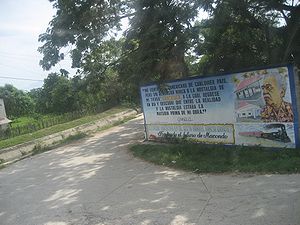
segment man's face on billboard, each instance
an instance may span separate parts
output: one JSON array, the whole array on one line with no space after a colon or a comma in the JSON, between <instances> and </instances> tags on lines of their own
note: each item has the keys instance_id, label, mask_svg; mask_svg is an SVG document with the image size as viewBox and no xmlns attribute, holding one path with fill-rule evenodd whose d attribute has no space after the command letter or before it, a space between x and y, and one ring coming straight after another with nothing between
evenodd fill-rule
<instances>
[{"instance_id":1,"label":"man's face on billboard","mask_svg":"<svg viewBox=\"0 0 300 225\"><path fill-rule=\"evenodd\" d=\"M278 85L277 81L274 75L270 77L266 77L268 78L264 79L263 86L262 84L263 95L266 105L273 106L271 107L279 108L282 102L282 99L284 95L284 89Z\"/></svg>"}]
</instances>

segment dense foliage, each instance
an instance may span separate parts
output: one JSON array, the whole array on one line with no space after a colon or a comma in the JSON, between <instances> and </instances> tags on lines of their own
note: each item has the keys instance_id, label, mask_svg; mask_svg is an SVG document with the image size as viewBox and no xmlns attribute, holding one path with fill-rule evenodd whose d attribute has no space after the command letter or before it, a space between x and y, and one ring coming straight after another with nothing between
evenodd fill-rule
<instances>
[{"instance_id":1,"label":"dense foliage","mask_svg":"<svg viewBox=\"0 0 300 225\"><path fill-rule=\"evenodd\" d=\"M0 87L0 97L4 100L6 111L7 116L11 118L18 117L24 115L28 115L33 113L35 108L35 103L31 97L25 92L19 90L11 85L7 84L3 87Z\"/></svg>"},{"instance_id":2,"label":"dense foliage","mask_svg":"<svg viewBox=\"0 0 300 225\"><path fill-rule=\"evenodd\" d=\"M112 73L123 89L117 88L121 98L138 100L138 85L150 81L160 81L197 74L213 73L237 70L242 68L274 64L290 62L300 65L299 40L299 20L300 10L299 1L281 0L184 0L124 0L120 1L78 0L74 1L62 0L50 0L57 11L46 32L40 35L39 40L44 44L38 49L44 56L40 63L43 68L47 70L64 58L63 50L68 46L72 47L71 54L74 67L78 68L79 74L86 78L92 84L89 88L97 90ZM125 18L129 23L128 28L123 34L123 38L119 39L113 35L120 30ZM207 20L197 21L200 10L204 10L209 16Z\"/></svg>"},{"instance_id":3,"label":"dense foliage","mask_svg":"<svg viewBox=\"0 0 300 225\"><path fill-rule=\"evenodd\" d=\"M79 76L75 76L70 79L66 73L50 73L44 81L42 88L33 89L29 92L25 92L16 88L11 85L5 85L4 87L0 87L0 97L4 100L6 111L8 118L12 119L23 116L28 116L39 117L40 114L62 114L72 112L84 113L87 112L100 112L109 107L117 105L120 101L118 86L120 88L114 74L108 73L110 75L104 77L101 82L94 82L88 78L82 78Z\"/></svg>"},{"instance_id":4,"label":"dense foliage","mask_svg":"<svg viewBox=\"0 0 300 225\"><path fill-rule=\"evenodd\" d=\"M108 102L115 103L122 101L138 102L139 98L138 88L140 84L151 81L161 81L198 74L212 74L224 71L228 72L243 68L291 62L300 65L300 5L299 1L294 0L104 0L50 0L57 11L45 33L40 35L39 40L43 45L38 49L43 55L40 65L47 71L70 53L73 67L78 69L77 74L69 75L66 70L62 70L58 73L51 73L45 80L42 88L32 90L28 94L8 85L0 89L0 97L4 98L8 116L15 116L25 115L33 112L46 113L63 113L80 110L90 110ZM204 11L208 14L207 19L199 21L199 14ZM121 27L128 23L121 38Z\"/></svg>"},{"instance_id":5,"label":"dense foliage","mask_svg":"<svg viewBox=\"0 0 300 225\"><path fill-rule=\"evenodd\" d=\"M202 41L199 42L196 49L198 54L203 56L199 64L199 72L204 73L212 73L222 71L227 71L238 70L243 68L266 65L271 65L290 62L300 65L300 29L300 9L299 2L295 1L273 0L247 0L240 1L234 0L225 0L221 1L207 1L207 6L211 16L209 19L203 21L199 24Z\"/></svg>"}]
</instances>

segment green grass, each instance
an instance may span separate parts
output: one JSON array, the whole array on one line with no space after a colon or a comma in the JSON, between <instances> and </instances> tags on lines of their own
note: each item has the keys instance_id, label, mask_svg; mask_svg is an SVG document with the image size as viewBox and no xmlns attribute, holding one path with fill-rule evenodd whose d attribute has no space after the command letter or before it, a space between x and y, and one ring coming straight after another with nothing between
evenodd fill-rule
<instances>
[{"instance_id":1,"label":"green grass","mask_svg":"<svg viewBox=\"0 0 300 225\"><path fill-rule=\"evenodd\" d=\"M300 153L299 149L281 149L283 150L252 147L248 147L236 146L238 147L204 145L198 144L139 144L131 147L134 156L138 157L156 164L191 171L198 173L216 173L233 172L268 173L299 173L300 169Z\"/></svg>"},{"instance_id":2,"label":"green grass","mask_svg":"<svg viewBox=\"0 0 300 225\"><path fill-rule=\"evenodd\" d=\"M32 116L27 116L19 117L15 119L12 119L12 123L10 123L11 127L13 128L25 126L32 124L34 124L38 122L39 120L43 120L54 119L61 117L63 115L48 114L44 115L40 114L36 114Z\"/></svg>"},{"instance_id":3,"label":"green grass","mask_svg":"<svg viewBox=\"0 0 300 225\"><path fill-rule=\"evenodd\" d=\"M51 150L58 147L71 143L77 140L79 140L88 136L87 134L80 132L74 135L70 135L69 137L65 138L62 140L55 143L51 146L43 147L42 146L38 144L34 147L32 155L34 155ZM132 116L131 116L121 120L119 120L115 122L110 125L105 126L98 129L97 131L100 131L108 129L114 126L116 126L124 123L136 117Z\"/></svg>"},{"instance_id":4,"label":"green grass","mask_svg":"<svg viewBox=\"0 0 300 225\"><path fill-rule=\"evenodd\" d=\"M61 124L56 125L43 129L39 130L35 132L18 136L9 139L3 140L0 141L0 149L6 148L9 147L26 142L39 138L52 134L65 130L84 124L91 122L96 121L105 117L110 116L114 114L119 113L127 109L129 109L122 106L118 107L115 107L104 112L94 115L87 116L68 122Z\"/></svg>"},{"instance_id":5,"label":"green grass","mask_svg":"<svg viewBox=\"0 0 300 225\"><path fill-rule=\"evenodd\" d=\"M36 121L36 119L32 117L19 117L19 118L12 120L14 121L10 124L12 128L18 127L19 126L23 126L37 122Z\"/></svg>"},{"instance_id":6,"label":"green grass","mask_svg":"<svg viewBox=\"0 0 300 225\"><path fill-rule=\"evenodd\" d=\"M63 140L57 142L50 146L42 146L39 144L35 145L33 150L32 153L33 154L27 154L22 152L22 156L27 157L27 156L39 154L53 149L59 147L66 145L75 141L79 140L88 136L87 134L79 132L80 133L75 134L63 139ZM6 168L4 164L6 162L2 159L0 159L0 169Z\"/></svg>"}]
</instances>

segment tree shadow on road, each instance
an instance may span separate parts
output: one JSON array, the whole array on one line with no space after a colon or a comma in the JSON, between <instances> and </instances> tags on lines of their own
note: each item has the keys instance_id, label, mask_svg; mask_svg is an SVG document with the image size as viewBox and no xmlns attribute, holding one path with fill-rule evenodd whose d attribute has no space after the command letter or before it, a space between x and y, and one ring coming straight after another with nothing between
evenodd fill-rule
<instances>
[{"instance_id":1,"label":"tree shadow on road","mask_svg":"<svg viewBox=\"0 0 300 225\"><path fill-rule=\"evenodd\" d=\"M246 211L242 208L243 202L238 203L234 206L226 203L231 199L238 201L231 196L216 195L219 200L211 199L216 186L210 186L213 182L210 177L177 171L149 164L134 158L127 151L127 146L143 139L143 127L141 119L136 119L127 123L78 142L23 160L5 169L0 172L0 204L0 224L36 224L59 225L72 224L76 225L101 224L113 225L124 224L159 224L163 225L170 224L222 224L219 219ZM273 196L265 194L265 199L261 199L259 207L254 208L245 214L250 224L264 219L267 203ZM244 188L249 186L252 178L244 178L245 183L237 185L234 179L227 185L232 185L236 188ZM219 215L218 219L214 219L214 215L207 213L205 219L201 218L207 207L212 207ZM250 201L254 193L243 196L244 203ZM235 216L227 220L228 224L236 224ZM224 211L220 211L217 207L218 203L224 204ZM219 183L217 187L221 187L227 181L219 177L224 183ZM262 180L260 185L264 186L266 182ZM206 186L203 181L207 182Z\"/></svg>"}]
</instances>

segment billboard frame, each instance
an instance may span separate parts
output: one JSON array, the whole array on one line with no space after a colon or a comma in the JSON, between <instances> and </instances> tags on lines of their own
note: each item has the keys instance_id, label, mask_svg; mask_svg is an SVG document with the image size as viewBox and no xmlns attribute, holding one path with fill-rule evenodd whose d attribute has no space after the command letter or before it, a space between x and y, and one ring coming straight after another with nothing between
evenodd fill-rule
<instances>
[{"instance_id":1,"label":"billboard frame","mask_svg":"<svg viewBox=\"0 0 300 225\"><path fill-rule=\"evenodd\" d=\"M168 80L161 82L150 82L140 85L139 89L140 93L140 98L142 111L144 115L144 111L142 93L142 88L147 87L153 85L157 85L161 84L174 82L187 81L202 78L216 78L222 76L230 75L239 73L255 71L255 70L274 69L278 68L279 67L286 67L288 70L288 77L290 85L290 90L292 106L292 110L294 115L294 122L293 120L295 139L295 148L299 148L300 147L299 128L299 124L298 105L300 102L297 101L297 97L300 97L300 96L297 96L296 87L296 80L300 81L298 80L300 79L295 79L296 74L295 73L295 67L297 66L291 63L286 63L284 64L279 64L263 66L251 67L245 69L233 71L231 72L225 72L213 74L202 75L198 75L177 79ZM144 126L146 141L148 136L146 127L147 125L145 115L144 117ZM211 146L211 143L198 142L201 143L206 144L210 144ZM233 144L232 146L238 146L234 144ZM272 147L275 148L280 148L278 147ZM225 144L223 145L227 145L229 144ZM219 145L221 144L216 144Z\"/></svg>"}]
</instances>

